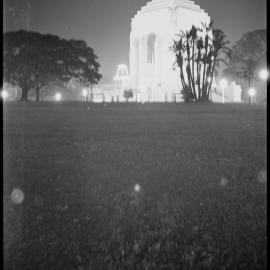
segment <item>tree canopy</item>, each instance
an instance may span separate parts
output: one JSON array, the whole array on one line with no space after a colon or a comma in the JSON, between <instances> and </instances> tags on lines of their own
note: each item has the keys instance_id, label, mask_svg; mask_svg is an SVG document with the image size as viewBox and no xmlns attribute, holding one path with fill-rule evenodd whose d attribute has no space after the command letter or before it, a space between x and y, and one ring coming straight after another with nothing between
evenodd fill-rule
<instances>
[{"instance_id":1,"label":"tree canopy","mask_svg":"<svg viewBox=\"0 0 270 270\"><path fill-rule=\"evenodd\" d=\"M127 103L130 98L133 98L133 93L132 89L126 89L128 90L124 90L123 95L123 96L126 100Z\"/></svg>"},{"instance_id":2,"label":"tree canopy","mask_svg":"<svg viewBox=\"0 0 270 270\"><path fill-rule=\"evenodd\" d=\"M185 102L204 102L209 100L209 96L212 85L213 79L217 66L222 62L226 64L225 59L224 61L225 55L230 58L230 50L226 45L230 42L226 40L226 36L222 30L213 28L213 21L208 24L203 24L199 27L192 26L191 30L183 31L178 35L179 39L174 41L174 43L171 49L176 56L175 67L179 66L180 72L180 77L183 89L182 90L183 97Z\"/></svg>"},{"instance_id":3,"label":"tree canopy","mask_svg":"<svg viewBox=\"0 0 270 270\"><path fill-rule=\"evenodd\" d=\"M265 29L245 33L233 46L232 49L232 56L228 66L223 72L223 75L232 80L234 80L242 86L244 92L256 81L258 81L258 74L261 69L266 69L267 50L266 31Z\"/></svg>"},{"instance_id":4,"label":"tree canopy","mask_svg":"<svg viewBox=\"0 0 270 270\"><path fill-rule=\"evenodd\" d=\"M19 31L3 33L3 39L4 81L20 87L22 91L21 100L26 101L30 89L35 89L37 100L39 100L39 92L42 87L52 82L63 83L68 83L72 78L85 85L90 85L95 84L102 78L99 72L100 66L97 61L97 57L91 47L87 46L86 42L82 40L66 40L54 35L26 31L21 30Z\"/></svg>"}]
</instances>

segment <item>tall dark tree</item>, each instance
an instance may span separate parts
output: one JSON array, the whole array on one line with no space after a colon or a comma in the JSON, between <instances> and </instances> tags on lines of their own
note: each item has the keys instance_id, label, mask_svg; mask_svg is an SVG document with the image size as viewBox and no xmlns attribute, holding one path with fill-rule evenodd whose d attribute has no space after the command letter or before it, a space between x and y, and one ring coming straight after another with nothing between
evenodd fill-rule
<instances>
[{"instance_id":1,"label":"tall dark tree","mask_svg":"<svg viewBox=\"0 0 270 270\"><path fill-rule=\"evenodd\" d=\"M71 40L67 46L71 54L68 55L72 57L68 57L66 56L62 59L66 59L63 64L64 64L67 76L73 75L71 76L76 79L80 83L88 87L91 86L91 95L90 102L93 98L93 94L92 89L93 84L97 84L101 78L101 74L99 73L100 65L97 61L98 57L95 54L92 48L88 47L85 41L79 41ZM76 59L76 62L73 60Z\"/></svg>"},{"instance_id":2,"label":"tall dark tree","mask_svg":"<svg viewBox=\"0 0 270 270\"><path fill-rule=\"evenodd\" d=\"M174 41L174 43L171 49L176 56L175 67L179 66L180 72L180 76L182 87L182 92L185 102L202 102L209 101L209 96L215 71L218 66L221 62L226 63L224 56L230 57L231 50L227 46L230 41L226 41L226 37L222 30L213 28L213 21L208 24L202 24L202 27L198 27L192 26L191 30L184 32L183 30L179 35L179 39Z\"/></svg>"},{"instance_id":3,"label":"tall dark tree","mask_svg":"<svg viewBox=\"0 0 270 270\"><path fill-rule=\"evenodd\" d=\"M38 40L36 44L36 50L31 53L35 53L35 57L36 61L33 61L32 81L32 85L31 85L34 89L36 93L36 101L40 101L40 92L42 88L54 82L63 83L67 81L62 74L63 73L61 64L64 59L59 59L57 51L58 51L61 41L59 37L50 35L40 35Z\"/></svg>"},{"instance_id":4,"label":"tall dark tree","mask_svg":"<svg viewBox=\"0 0 270 270\"><path fill-rule=\"evenodd\" d=\"M5 33L3 38L4 50L4 80L14 85L19 86L22 90L21 100L26 101L30 89L35 89L36 93L36 100L39 100L41 88L53 82L61 83L63 84L74 78L85 84L91 84L96 83L100 80L101 76L99 72L100 65L97 61L97 57L94 53L93 49L87 46L86 42L82 40L68 40L62 39L57 36L49 35L44 35L39 33L20 30L20 31Z\"/></svg>"},{"instance_id":5,"label":"tall dark tree","mask_svg":"<svg viewBox=\"0 0 270 270\"><path fill-rule=\"evenodd\" d=\"M236 42L232 48L232 56L230 60L227 68L223 71L223 75L232 80L234 80L242 86L243 92L243 99L247 98L247 90L256 83L259 87L261 85L258 79L258 74L261 69L266 69L267 50L266 31L267 30L263 29L246 33Z\"/></svg>"}]
</instances>

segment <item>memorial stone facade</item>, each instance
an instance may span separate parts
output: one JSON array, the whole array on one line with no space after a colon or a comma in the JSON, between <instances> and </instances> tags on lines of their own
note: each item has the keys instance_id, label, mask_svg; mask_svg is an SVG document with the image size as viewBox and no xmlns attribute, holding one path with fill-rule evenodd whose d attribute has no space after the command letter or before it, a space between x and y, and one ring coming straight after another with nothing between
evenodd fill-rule
<instances>
[{"instance_id":1,"label":"memorial stone facade","mask_svg":"<svg viewBox=\"0 0 270 270\"><path fill-rule=\"evenodd\" d=\"M169 49L173 44L173 40L177 39L177 35L182 31L190 30L193 25L200 26L204 23L210 23L210 16L202 9L192 1L188 0L151 0L138 11L131 21L130 46L130 87L134 90L141 101L149 101L158 102L171 101L179 95L182 87L179 76L179 68L173 69L173 65L175 61L175 56Z\"/></svg>"}]
</instances>

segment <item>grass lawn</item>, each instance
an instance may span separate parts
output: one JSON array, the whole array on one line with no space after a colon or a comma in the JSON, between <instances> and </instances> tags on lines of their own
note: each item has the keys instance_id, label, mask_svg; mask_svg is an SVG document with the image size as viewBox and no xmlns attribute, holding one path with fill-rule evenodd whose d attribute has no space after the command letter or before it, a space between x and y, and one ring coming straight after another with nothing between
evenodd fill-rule
<instances>
[{"instance_id":1,"label":"grass lawn","mask_svg":"<svg viewBox=\"0 0 270 270\"><path fill-rule=\"evenodd\" d=\"M99 103L89 109L85 103L45 103L5 103L4 111L4 269L50 270L61 269L95 270L104 269L181 269L224 269L266 269L266 161L266 107L257 105L250 112L247 105L141 104L109 104L105 107ZM19 205L11 200L11 194L15 187L24 192L24 200Z\"/></svg>"}]
</instances>

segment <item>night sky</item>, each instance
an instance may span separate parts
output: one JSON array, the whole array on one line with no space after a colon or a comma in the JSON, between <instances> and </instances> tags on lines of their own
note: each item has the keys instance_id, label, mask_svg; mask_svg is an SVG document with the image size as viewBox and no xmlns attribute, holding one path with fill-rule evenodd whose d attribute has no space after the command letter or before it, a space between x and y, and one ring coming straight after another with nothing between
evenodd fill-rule
<instances>
[{"instance_id":1,"label":"night sky","mask_svg":"<svg viewBox=\"0 0 270 270\"><path fill-rule=\"evenodd\" d=\"M89 46L93 48L99 59L103 76L103 82L109 82L113 77L119 63L129 63L129 43L130 21L140 7L145 4L148 0L4 0L4 31L8 31L22 29L54 34L67 39L73 38L86 40ZM232 43L238 40L243 33L259 29L266 28L266 0L195 0L195 3L205 10L210 16L214 20L215 26L222 29Z\"/></svg>"}]
</instances>

